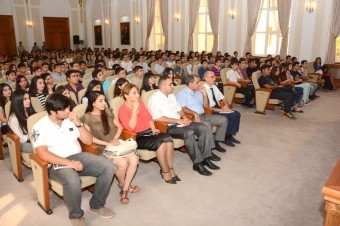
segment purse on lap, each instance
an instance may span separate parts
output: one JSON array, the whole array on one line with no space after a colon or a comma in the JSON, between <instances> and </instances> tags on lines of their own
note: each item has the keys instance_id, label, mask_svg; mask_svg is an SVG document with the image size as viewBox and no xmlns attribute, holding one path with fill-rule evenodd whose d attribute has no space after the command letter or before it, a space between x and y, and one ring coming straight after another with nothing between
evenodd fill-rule
<instances>
[{"instance_id":1,"label":"purse on lap","mask_svg":"<svg viewBox=\"0 0 340 226\"><path fill-rule=\"evenodd\" d=\"M111 158L118 158L125 157L131 154L136 152L137 146L137 142L133 139L131 138L124 141L124 140L119 139L119 143L121 144L114 146L106 146L106 147L103 153L106 157Z\"/></svg>"}]
</instances>

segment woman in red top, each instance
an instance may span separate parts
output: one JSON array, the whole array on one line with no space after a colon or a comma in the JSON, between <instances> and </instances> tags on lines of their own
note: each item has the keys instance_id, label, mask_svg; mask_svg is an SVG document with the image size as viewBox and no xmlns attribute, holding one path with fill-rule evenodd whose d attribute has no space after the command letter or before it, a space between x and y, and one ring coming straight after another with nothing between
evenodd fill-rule
<instances>
[{"instance_id":1,"label":"woman in red top","mask_svg":"<svg viewBox=\"0 0 340 226\"><path fill-rule=\"evenodd\" d=\"M118 114L119 119L125 129L129 131L135 132L137 134L136 139L139 148L144 149L148 149L152 151L156 151L157 159L161 168L160 172L163 179L164 176L165 182L172 184L176 184L176 181L181 181L176 175L173 169L173 165L174 151L173 142L171 136L167 134L160 134L158 129L155 128L155 125L151 116L143 102L141 101L138 89L136 85L129 83L124 86L122 90L122 95L125 101L125 102L120 108Z\"/></svg>"}]
</instances>

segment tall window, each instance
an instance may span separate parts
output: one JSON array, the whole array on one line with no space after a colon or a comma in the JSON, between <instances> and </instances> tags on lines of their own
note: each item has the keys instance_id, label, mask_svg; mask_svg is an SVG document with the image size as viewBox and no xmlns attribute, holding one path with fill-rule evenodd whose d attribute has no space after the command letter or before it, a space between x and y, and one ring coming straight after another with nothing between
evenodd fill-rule
<instances>
[{"instance_id":1,"label":"tall window","mask_svg":"<svg viewBox=\"0 0 340 226\"><path fill-rule=\"evenodd\" d=\"M209 14L207 3L207 0L201 0L200 3L199 11L197 19L196 26L194 32L194 36L198 37L194 39L194 50L200 52L204 50L208 52L212 51L213 43L213 35L210 23Z\"/></svg>"},{"instance_id":2,"label":"tall window","mask_svg":"<svg viewBox=\"0 0 340 226\"><path fill-rule=\"evenodd\" d=\"M160 2L159 0L156 0L155 5L155 13L154 22L149 41L149 45L151 50L156 50L160 49L164 50L165 46L165 38L163 34L162 26L161 21Z\"/></svg>"},{"instance_id":3,"label":"tall window","mask_svg":"<svg viewBox=\"0 0 340 226\"><path fill-rule=\"evenodd\" d=\"M282 39L282 37L279 25L278 17L277 0L262 0L260 11L260 18L254 35L252 39L252 47L253 45L252 53L255 55L279 54Z\"/></svg>"},{"instance_id":4,"label":"tall window","mask_svg":"<svg viewBox=\"0 0 340 226\"><path fill-rule=\"evenodd\" d=\"M336 40L336 51L335 58L335 62L340 62L340 36L338 36Z\"/></svg>"}]
</instances>

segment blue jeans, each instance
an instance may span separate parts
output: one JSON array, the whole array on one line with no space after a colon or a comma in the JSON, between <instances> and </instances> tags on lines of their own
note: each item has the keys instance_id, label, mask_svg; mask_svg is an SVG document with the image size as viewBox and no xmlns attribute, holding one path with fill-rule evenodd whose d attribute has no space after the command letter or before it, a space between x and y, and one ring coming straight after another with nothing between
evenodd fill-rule
<instances>
[{"instance_id":1,"label":"blue jeans","mask_svg":"<svg viewBox=\"0 0 340 226\"><path fill-rule=\"evenodd\" d=\"M62 184L63 186L64 201L69 211L69 218L74 219L79 218L84 215L84 211L81 208L81 183L80 176L92 176L97 177L95 188L92 198L90 200L90 207L94 209L98 209L104 206L111 187L112 182L115 170L112 162L105 158L101 156L97 156L86 152L82 152L68 157L66 158L75 161L80 161L83 165L83 171L78 172L73 169L69 168L63 168L54 170L52 165L49 171L49 178L54 180Z\"/></svg>"}]
</instances>

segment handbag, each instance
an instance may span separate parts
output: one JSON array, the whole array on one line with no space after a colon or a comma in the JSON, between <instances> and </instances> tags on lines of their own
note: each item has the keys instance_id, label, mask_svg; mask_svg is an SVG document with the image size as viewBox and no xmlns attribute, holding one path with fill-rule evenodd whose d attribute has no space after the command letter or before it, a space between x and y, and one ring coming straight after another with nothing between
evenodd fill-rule
<instances>
[{"instance_id":1,"label":"handbag","mask_svg":"<svg viewBox=\"0 0 340 226\"><path fill-rule=\"evenodd\" d=\"M106 157L111 158L119 158L127 156L135 152L137 148L137 142L133 139L131 138L124 141L124 140L119 139L119 143L121 144L114 146L107 146L103 153Z\"/></svg>"}]
</instances>

